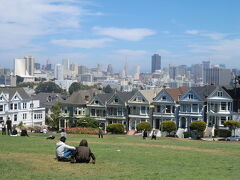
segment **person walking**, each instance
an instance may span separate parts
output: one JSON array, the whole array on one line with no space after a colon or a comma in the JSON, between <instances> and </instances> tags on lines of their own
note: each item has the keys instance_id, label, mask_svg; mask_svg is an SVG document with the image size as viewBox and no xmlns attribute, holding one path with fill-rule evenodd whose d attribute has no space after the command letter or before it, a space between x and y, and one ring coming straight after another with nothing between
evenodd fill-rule
<instances>
[{"instance_id":1,"label":"person walking","mask_svg":"<svg viewBox=\"0 0 240 180\"><path fill-rule=\"evenodd\" d=\"M156 130L153 130L151 140L154 140L152 139L156 140Z\"/></svg>"},{"instance_id":2,"label":"person walking","mask_svg":"<svg viewBox=\"0 0 240 180\"><path fill-rule=\"evenodd\" d=\"M11 135L12 133L12 122L8 116L7 122L6 120L7 127L7 131L8 135Z\"/></svg>"},{"instance_id":3,"label":"person walking","mask_svg":"<svg viewBox=\"0 0 240 180\"><path fill-rule=\"evenodd\" d=\"M146 139L148 135L146 129L144 129L143 132L143 139Z\"/></svg>"},{"instance_id":4,"label":"person walking","mask_svg":"<svg viewBox=\"0 0 240 180\"><path fill-rule=\"evenodd\" d=\"M101 126L99 126L98 130L98 134L99 138L103 138L103 131Z\"/></svg>"}]
</instances>

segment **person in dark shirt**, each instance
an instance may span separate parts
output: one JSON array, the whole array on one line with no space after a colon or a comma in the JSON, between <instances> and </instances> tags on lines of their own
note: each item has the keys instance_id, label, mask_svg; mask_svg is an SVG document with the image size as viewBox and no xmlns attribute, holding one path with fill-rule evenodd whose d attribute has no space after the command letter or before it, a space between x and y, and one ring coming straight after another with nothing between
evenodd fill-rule
<instances>
[{"instance_id":1,"label":"person in dark shirt","mask_svg":"<svg viewBox=\"0 0 240 180\"><path fill-rule=\"evenodd\" d=\"M94 165L96 161L96 159L94 155L91 151L92 150L88 147L88 143L85 139L80 142L79 147L76 147L76 152L75 157L76 163L89 163L92 157L92 161ZM74 161L75 160L70 161L73 163Z\"/></svg>"},{"instance_id":2,"label":"person in dark shirt","mask_svg":"<svg viewBox=\"0 0 240 180\"><path fill-rule=\"evenodd\" d=\"M8 135L11 135L12 133L12 122L8 116L7 122L6 120L7 128Z\"/></svg>"},{"instance_id":3,"label":"person in dark shirt","mask_svg":"<svg viewBox=\"0 0 240 180\"><path fill-rule=\"evenodd\" d=\"M28 136L29 138L29 136L26 129L22 129L21 134L19 135L24 136Z\"/></svg>"},{"instance_id":4,"label":"person in dark shirt","mask_svg":"<svg viewBox=\"0 0 240 180\"><path fill-rule=\"evenodd\" d=\"M13 132L12 130L12 135L15 136L19 135L18 134L17 130L14 128Z\"/></svg>"},{"instance_id":5,"label":"person in dark shirt","mask_svg":"<svg viewBox=\"0 0 240 180\"><path fill-rule=\"evenodd\" d=\"M2 135L6 135L6 125L3 121L2 124Z\"/></svg>"}]
</instances>

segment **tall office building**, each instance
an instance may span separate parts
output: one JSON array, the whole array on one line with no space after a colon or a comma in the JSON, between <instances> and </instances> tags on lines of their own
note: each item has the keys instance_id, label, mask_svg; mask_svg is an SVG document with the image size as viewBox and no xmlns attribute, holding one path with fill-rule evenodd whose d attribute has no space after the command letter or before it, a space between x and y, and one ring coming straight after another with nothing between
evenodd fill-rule
<instances>
[{"instance_id":1,"label":"tall office building","mask_svg":"<svg viewBox=\"0 0 240 180\"><path fill-rule=\"evenodd\" d=\"M154 54L152 57L152 72L153 74L156 70L160 70L161 68L161 56L158 55L160 54Z\"/></svg>"},{"instance_id":2,"label":"tall office building","mask_svg":"<svg viewBox=\"0 0 240 180\"><path fill-rule=\"evenodd\" d=\"M32 56L25 56L24 59L25 59L25 63L26 69L30 76L34 76L34 72L35 58Z\"/></svg>"},{"instance_id":3,"label":"tall office building","mask_svg":"<svg viewBox=\"0 0 240 180\"><path fill-rule=\"evenodd\" d=\"M220 86L227 85L231 84L233 78L233 74L230 69L226 69L219 67L212 67L214 68L210 68L206 70L206 83L209 84L213 84L217 86Z\"/></svg>"},{"instance_id":4,"label":"tall office building","mask_svg":"<svg viewBox=\"0 0 240 180\"><path fill-rule=\"evenodd\" d=\"M112 75L114 73L113 69L112 64L108 64L107 71L108 74Z\"/></svg>"},{"instance_id":5,"label":"tall office building","mask_svg":"<svg viewBox=\"0 0 240 180\"><path fill-rule=\"evenodd\" d=\"M140 66L138 64L135 68L134 78L135 80L139 80L140 76Z\"/></svg>"},{"instance_id":6,"label":"tall office building","mask_svg":"<svg viewBox=\"0 0 240 180\"><path fill-rule=\"evenodd\" d=\"M64 71L66 71L70 70L70 60L68 59L63 59L62 62L62 66L63 64Z\"/></svg>"},{"instance_id":7,"label":"tall office building","mask_svg":"<svg viewBox=\"0 0 240 180\"><path fill-rule=\"evenodd\" d=\"M191 68L191 71L193 79L195 83L202 82L203 80L203 64L193 64ZM205 71L206 73L206 70Z\"/></svg>"},{"instance_id":8,"label":"tall office building","mask_svg":"<svg viewBox=\"0 0 240 180\"><path fill-rule=\"evenodd\" d=\"M89 69L85 66L78 66L78 74L85 74L89 72Z\"/></svg>"},{"instance_id":9,"label":"tall office building","mask_svg":"<svg viewBox=\"0 0 240 180\"><path fill-rule=\"evenodd\" d=\"M170 66L169 64L169 75L170 79L171 79L175 80L177 75L177 67L175 66Z\"/></svg>"},{"instance_id":10,"label":"tall office building","mask_svg":"<svg viewBox=\"0 0 240 180\"><path fill-rule=\"evenodd\" d=\"M207 83L206 80L206 72L208 68L209 70L210 66L210 61L204 61L202 62L203 68L203 82L206 83Z\"/></svg>"},{"instance_id":11,"label":"tall office building","mask_svg":"<svg viewBox=\"0 0 240 180\"><path fill-rule=\"evenodd\" d=\"M25 56L24 59L14 59L14 75L17 75L22 77L33 76L34 76L34 72L35 58L32 56Z\"/></svg>"},{"instance_id":12,"label":"tall office building","mask_svg":"<svg viewBox=\"0 0 240 180\"><path fill-rule=\"evenodd\" d=\"M63 65L60 64L56 64L55 67L54 73L56 81L57 80L63 80L64 78L64 74Z\"/></svg>"}]
</instances>

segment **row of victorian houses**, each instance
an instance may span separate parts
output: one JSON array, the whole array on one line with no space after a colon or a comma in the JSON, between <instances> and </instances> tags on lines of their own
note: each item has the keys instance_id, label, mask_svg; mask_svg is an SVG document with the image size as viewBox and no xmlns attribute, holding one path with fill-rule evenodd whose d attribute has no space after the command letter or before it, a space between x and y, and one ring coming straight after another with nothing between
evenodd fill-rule
<instances>
[{"instance_id":1,"label":"row of victorian houses","mask_svg":"<svg viewBox=\"0 0 240 180\"><path fill-rule=\"evenodd\" d=\"M53 105L60 102L62 105L62 111L60 119L60 127L65 127L74 126L77 119L87 116L92 117L99 121L102 126L106 126L113 123L122 123L126 130L135 130L138 123L143 122L150 122L154 129L161 129L161 121L171 120L175 122L178 128L187 129L192 121L202 120L206 122L209 127L223 127L224 121L231 120L240 120L239 113L240 105L239 101L240 97L240 87L220 87L209 85L208 86L198 87L162 88L151 90L141 90L129 92L114 92L105 94L98 90L86 90L75 92L69 97L65 97L60 94L48 93L41 93L31 98L22 88L0 88L0 122L6 121L9 116L15 126L21 122L27 126L45 125L45 113L50 114L50 110Z\"/></svg>"},{"instance_id":2,"label":"row of victorian houses","mask_svg":"<svg viewBox=\"0 0 240 180\"><path fill-rule=\"evenodd\" d=\"M87 115L99 121L104 126L114 123L122 123L126 130L135 130L138 123L143 122L151 122L153 129L161 129L161 122L168 120L175 121L178 128L188 129L190 122L200 120L205 121L209 127L215 126L221 128L223 125L224 121L231 120L239 120L239 108L238 100L240 89L238 88L224 87L219 87L211 85L199 87L162 88L151 90L143 90L128 92L116 92L104 94L103 93L77 92L70 97L63 105L64 117L69 117L80 118L78 113L80 109L81 117ZM78 102L72 103L78 99ZM77 97L81 95L81 99ZM69 109L74 108L73 111Z\"/></svg>"}]
</instances>

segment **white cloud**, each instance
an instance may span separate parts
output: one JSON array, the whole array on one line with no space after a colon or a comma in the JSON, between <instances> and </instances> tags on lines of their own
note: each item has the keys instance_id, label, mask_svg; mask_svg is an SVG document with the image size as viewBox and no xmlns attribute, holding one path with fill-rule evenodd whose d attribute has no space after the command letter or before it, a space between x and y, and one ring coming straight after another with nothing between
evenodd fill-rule
<instances>
[{"instance_id":1,"label":"white cloud","mask_svg":"<svg viewBox=\"0 0 240 180\"><path fill-rule=\"evenodd\" d=\"M109 36L113 38L125 40L132 41L139 41L148 36L150 36L156 34L156 32L150 29L144 28L136 28L130 29L124 28L108 27L110 28L97 27L93 27L93 31L97 34L100 35Z\"/></svg>"},{"instance_id":2,"label":"white cloud","mask_svg":"<svg viewBox=\"0 0 240 180\"><path fill-rule=\"evenodd\" d=\"M1 48L7 49L21 47L31 42L35 38L53 33L60 33L65 30L74 29L79 29L82 18L82 16L93 15L103 15L99 12L95 13L90 11L79 4L82 1L72 0L20 0L1 0L0 11L0 37L2 44Z\"/></svg>"},{"instance_id":3,"label":"white cloud","mask_svg":"<svg viewBox=\"0 0 240 180\"><path fill-rule=\"evenodd\" d=\"M64 39L58 40L52 40L51 43L58 45L67 47L80 48L86 48L84 49L93 48L98 48L105 47L107 42L111 42L112 40L113 39L104 38L102 39L87 39L71 40Z\"/></svg>"},{"instance_id":4,"label":"white cloud","mask_svg":"<svg viewBox=\"0 0 240 180\"><path fill-rule=\"evenodd\" d=\"M185 33L188 34L192 35L196 35L200 33L200 31L196 30L186 30Z\"/></svg>"}]
</instances>

